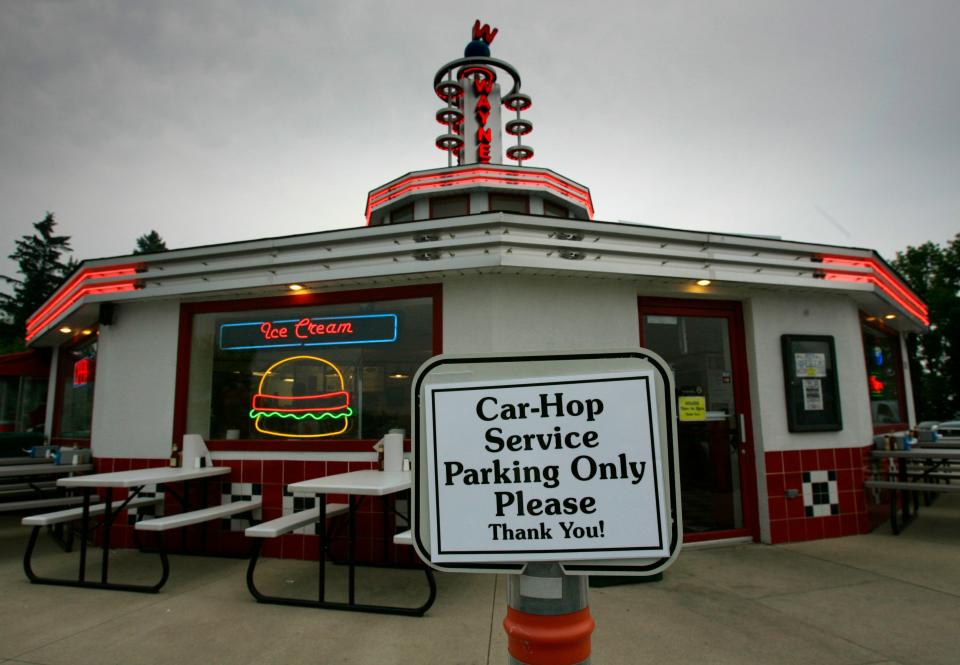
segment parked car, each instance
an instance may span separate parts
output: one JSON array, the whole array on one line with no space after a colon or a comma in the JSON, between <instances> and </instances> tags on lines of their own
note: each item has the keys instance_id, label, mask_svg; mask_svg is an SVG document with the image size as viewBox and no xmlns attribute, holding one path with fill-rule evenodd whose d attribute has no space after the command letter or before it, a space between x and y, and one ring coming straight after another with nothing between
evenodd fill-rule
<instances>
[{"instance_id":1,"label":"parked car","mask_svg":"<svg viewBox=\"0 0 960 665\"><path fill-rule=\"evenodd\" d=\"M942 422L937 425L936 432L942 437L956 437L960 438L960 420L952 420L948 421Z\"/></svg>"}]
</instances>

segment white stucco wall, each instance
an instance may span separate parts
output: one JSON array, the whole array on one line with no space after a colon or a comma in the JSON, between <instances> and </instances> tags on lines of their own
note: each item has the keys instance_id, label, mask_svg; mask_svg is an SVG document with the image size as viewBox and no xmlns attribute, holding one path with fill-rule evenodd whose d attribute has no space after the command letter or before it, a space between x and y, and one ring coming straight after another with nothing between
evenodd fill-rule
<instances>
[{"instance_id":1,"label":"white stucco wall","mask_svg":"<svg viewBox=\"0 0 960 665\"><path fill-rule=\"evenodd\" d=\"M92 431L93 454L97 457L153 458L169 457L171 449L175 389L179 310L179 304L174 301L117 305L113 324L100 329Z\"/></svg>"},{"instance_id":2,"label":"white stucco wall","mask_svg":"<svg viewBox=\"0 0 960 665\"><path fill-rule=\"evenodd\" d=\"M758 452L865 446L871 444L873 433L859 313L856 303L842 296L771 292L752 295L744 305L748 361L750 367L753 426ZM781 347L782 334L803 334L830 335L834 337L843 429L835 432L790 433L788 429Z\"/></svg>"},{"instance_id":3,"label":"white stucco wall","mask_svg":"<svg viewBox=\"0 0 960 665\"><path fill-rule=\"evenodd\" d=\"M572 279L532 276L490 275L447 279L443 287L443 344L445 353L478 353L482 352L596 350L637 346L639 338L636 285L608 280Z\"/></svg>"}]
</instances>

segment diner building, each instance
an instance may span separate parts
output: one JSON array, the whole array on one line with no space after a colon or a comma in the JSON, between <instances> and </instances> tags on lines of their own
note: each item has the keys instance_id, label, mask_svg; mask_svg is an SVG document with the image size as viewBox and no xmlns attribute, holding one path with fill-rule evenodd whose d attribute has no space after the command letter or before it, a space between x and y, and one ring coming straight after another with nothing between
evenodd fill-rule
<instances>
[{"instance_id":1,"label":"diner building","mask_svg":"<svg viewBox=\"0 0 960 665\"><path fill-rule=\"evenodd\" d=\"M372 188L366 201L364 226L166 251L162 253L88 260L28 321L29 346L52 350L45 432L54 443L90 446L99 472L175 463L184 433L202 434L216 463L234 469L224 493L262 495L264 520L291 512L295 501L283 491L290 482L376 465L373 444L392 428L411 429L411 379L419 366L435 354L592 351L645 347L664 357L675 373L684 539L688 542L737 538L776 543L868 532L883 515L863 483L869 452L877 433L907 430L915 421L903 336L927 329L927 307L875 250L596 220L588 186L535 163L528 97L516 68L489 55L496 32L478 24L463 56L441 67L433 81L440 135L435 139L447 166L410 172ZM315 537L292 533L268 545L267 554L308 558L316 556ZM376 529L360 526L361 547L372 556L377 543ZM220 537L224 552L243 545L240 530Z\"/></svg>"}]
</instances>

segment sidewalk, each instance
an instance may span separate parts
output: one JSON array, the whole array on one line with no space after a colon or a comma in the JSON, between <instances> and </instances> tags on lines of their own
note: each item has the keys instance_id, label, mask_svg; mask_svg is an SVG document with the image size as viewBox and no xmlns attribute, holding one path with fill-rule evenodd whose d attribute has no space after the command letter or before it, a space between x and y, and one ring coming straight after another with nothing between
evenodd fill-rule
<instances>
[{"instance_id":1,"label":"sidewalk","mask_svg":"<svg viewBox=\"0 0 960 665\"><path fill-rule=\"evenodd\" d=\"M782 546L746 545L684 550L662 582L591 589L589 602L598 626L592 639L594 665L687 663L833 665L960 664L960 496L943 496L899 536L891 536L888 524L867 535ZM122 665L371 664L506 664L506 637L500 624L505 613L505 578L498 576L438 574L438 601L423 619L392 617L256 604L245 589L245 560L173 556L170 581L158 595L30 585L20 567L28 532L15 517L0 518L0 663ZM315 562L270 561L263 582L310 590L315 582ZM362 570L358 588L388 595L421 594L421 575L411 572L400 586L385 583L383 570ZM115 570L151 577L157 568L154 558L127 551L118 554ZM76 561L49 545L37 556L37 568L47 573Z\"/></svg>"}]
</instances>

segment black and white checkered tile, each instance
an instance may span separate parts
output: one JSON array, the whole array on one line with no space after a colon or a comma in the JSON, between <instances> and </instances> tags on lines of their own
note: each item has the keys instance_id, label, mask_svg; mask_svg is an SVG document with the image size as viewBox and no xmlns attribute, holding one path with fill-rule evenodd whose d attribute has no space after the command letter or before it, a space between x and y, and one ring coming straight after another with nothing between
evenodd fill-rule
<instances>
[{"instance_id":1,"label":"black and white checkered tile","mask_svg":"<svg viewBox=\"0 0 960 665\"><path fill-rule=\"evenodd\" d=\"M802 493L806 517L819 517L839 514L839 496L835 471L812 471L803 473Z\"/></svg>"},{"instance_id":2,"label":"black and white checkered tile","mask_svg":"<svg viewBox=\"0 0 960 665\"><path fill-rule=\"evenodd\" d=\"M221 502L226 503L245 500L251 500L256 497L262 497L262 485L259 483L223 483ZM251 523L242 515L229 519L221 520L223 530L238 531L244 531ZM253 512L253 517L255 521L261 520L261 509Z\"/></svg>"},{"instance_id":3,"label":"black and white checkered tile","mask_svg":"<svg viewBox=\"0 0 960 665\"><path fill-rule=\"evenodd\" d=\"M162 516L164 513L164 502L153 505L147 505L129 509L127 512L127 523L132 525L141 520ZM138 497L147 498L155 497L164 498L164 491L158 490L156 485L145 485L138 495Z\"/></svg>"},{"instance_id":4,"label":"black and white checkered tile","mask_svg":"<svg viewBox=\"0 0 960 665\"><path fill-rule=\"evenodd\" d=\"M284 486L282 501L282 513L284 516L316 507L316 499L312 497L305 497L295 496ZM302 527L291 532L306 535L318 535L322 522L316 522L316 523Z\"/></svg>"}]
</instances>

